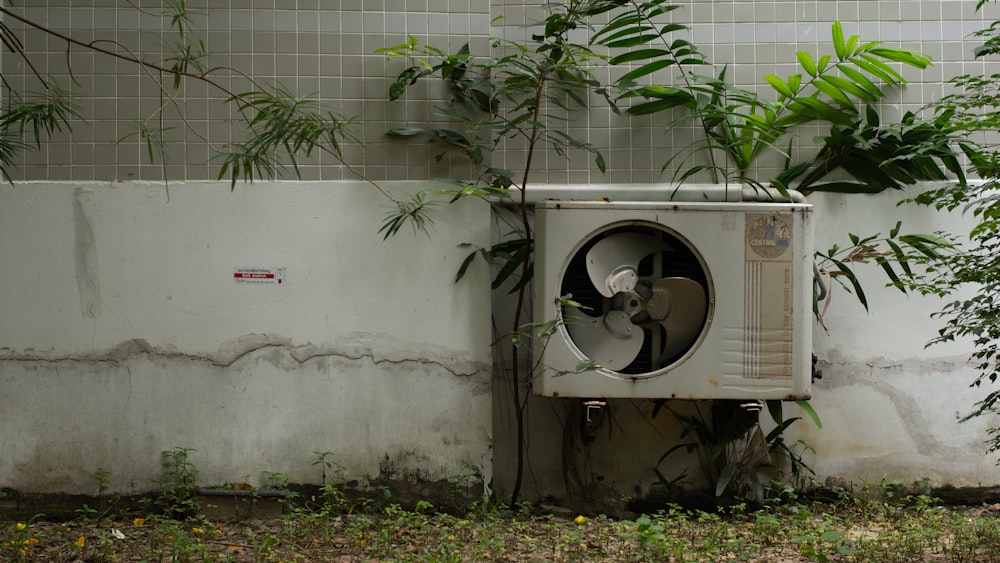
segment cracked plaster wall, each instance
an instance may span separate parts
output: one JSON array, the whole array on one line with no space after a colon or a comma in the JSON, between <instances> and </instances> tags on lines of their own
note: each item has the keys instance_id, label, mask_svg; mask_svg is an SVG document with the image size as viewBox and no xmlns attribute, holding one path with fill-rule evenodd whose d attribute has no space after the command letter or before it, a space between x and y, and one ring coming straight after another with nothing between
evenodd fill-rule
<instances>
[{"instance_id":1,"label":"cracked plaster wall","mask_svg":"<svg viewBox=\"0 0 1000 563\"><path fill-rule=\"evenodd\" d=\"M984 388L969 388L977 373L967 364L972 348L968 341L926 346L944 322L929 317L947 302L933 297L905 294L885 286L886 278L873 263L857 268L870 302L867 314L854 296L836 287L824 320L829 331L814 330L814 348L825 376L814 385L813 404L825 425L821 431L804 424L797 427L798 434L816 449L812 464L821 479L832 477L854 482L877 481L884 477L906 482L927 479L933 484L962 486L997 485L996 456L986 452L987 429L996 422L980 419L960 423L958 419L989 391ZM902 195L887 193L860 201L815 193L810 199L817 205L817 248L825 250L835 243L847 247L847 234L888 233L898 218L903 220L902 232L932 233L943 229L964 236L972 226L971 218L958 213L947 215L909 205L896 206Z\"/></svg>"},{"instance_id":2,"label":"cracked plaster wall","mask_svg":"<svg viewBox=\"0 0 1000 563\"><path fill-rule=\"evenodd\" d=\"M474 465L488 483L492 468L488 283L485 270L473 269L463 283L454 284L454 273L465 256L458 243L488 244L488 207L473 204L446 209L432 237L402 235L384 243L377 231L387 201L362 183L258 183L230 193L228 184L171 184L169 204L162 184L26 184L0 192L0 257L5 273L0 280L0 438L6 452L0 467L0 486L28 492L94 492L90 475L99 467L111 471L113 489L150 488L159 472L159 452L176 447L195 448L191 455L206 484L260 479L262 471L283 472L302 482L320 481L315 452L331 451L350 477L373 476L391 465L395 474L437 480L461 474ZM233 272L238 267L287 268L283 286L237 284ZM389 183L402 193L423 187L417 183Z\"/></svg>"}]
</instances>

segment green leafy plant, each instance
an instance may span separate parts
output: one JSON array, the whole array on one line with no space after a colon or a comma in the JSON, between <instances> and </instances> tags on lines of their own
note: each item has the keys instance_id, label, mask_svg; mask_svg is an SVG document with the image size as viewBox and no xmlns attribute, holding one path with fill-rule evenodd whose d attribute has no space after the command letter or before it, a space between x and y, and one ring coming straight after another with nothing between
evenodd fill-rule
<instances>
[{"instance_id":1,"label":"green leafy plant","mask_svg":"<svg viewBox=\"0 0 1000 563\"><path fill-rule=\"evenodd\" d=\"M1000 391L994 386L1000 375L1000 307L1000 219L1000 151L994 134L1000 126L1000 74L965 74L948 80L951 92L929 106L935 120L950 123L949 139L964 151L972 168L983 181L973 184L963 182L951 183L928 190L913 199L914 203L949 211L961 210L974 221L963 249L930 262L930 273L918 280L911 280L911 287L927 295L950 296L960 289L969 288L974 294L947 302L935 316L945 322L931 344L967 339L973 343L972 364L978 373L970 385L984 389L984 396L962 420L985 417L995 420L1000 410ZM996 21L974 35L985 41L976 51L977 56L1000 55L1000 21ZM1000 424L989 428L988 450L993 453L1000 452ZM988 0L980 0L976 9L984 7Z\"/></svg>"},{"instance_id":2,"label":"green leafy plant","mask_svg":"<svg viewBox=\"0 0 1000 563\"><path fill-rule=\"evenodd\" d=\"M696 455L702 474L710 489L718 497L729 495L736 498L745 498L761 504L773 495L769 493L772 480L786 472L789 481L801 486L805 477L814 474L801 455L811 447L800 441L789 443L784 434L800 417L784 418L782 401L768 401L764 404L741 401L711 401L705 413L704 403L694 402L694 414L678 412L665 402L658 403L657 407L665 407L682 425L680 441L661 455L653 469L660 485L670 488L688 476L684 473L669 480L659 467L675 453L681 451ZM766 406L775 426L765 434L759 422L759 412ZM806 401L796 401L817 427L822 428L818 415Z\"/></svg>"},{"instance_id":3,"label":"green leafy plant","mask_svg":"<svg viewBox=\"0 0 1000 563\"><path fill-rule=\"evenodd\" d=\"M161 452L162 473L157 482L159 488L155 500L156 507L169 517L182 519L195 517L200 511L197 499L197 482L199 471L197 467L190 459L191 448L175 447L175 448Z\"/></svg>"},{"instance_id":4,"label":"green leafy plant","mask_svg":"<svg viewBox=\"0 0 1000 563\"><path fill-rule=\"evenodd\" d=\"M52 79L43 80L39 77L45 89L40 92L31 92L23 93L12 91L9 99L5 100L5 109L0 114L0 174L6 182L13 184L8 169L13 165L14 159L21 151L32 148L40 149L42 141L53 134L70 128L70 120L80 118L79 108L72 98L72 94Z\"/></svg>"},{"instance_id":5,"label":"green leafy plant","mask_svg":"<svg viewBox=\"0 0 1000 563\"><path fill-rule=\"evenodd\" d=\"M825 286L830 286L834 282L849 293L853 293L864 308L868 311L868 298L855 272L856 265L874 263L884 272L892 286L905 293L927 275L927 270L959 250L955 238L945 233L929 234L900 234L902 223L898 221L885 238L879 233L863 237L848 232L849 244L845 246L833 245L826 251L815 251L817 273L825 280ZM828 291L824 295L815 292L813 307L817 321L823 328L823 316L830 304L832 293Z\"/></svg>"},{"instance_id":6,"label":"green leafy plant","mask_svg":"<svg viewBox=\"0 0 1000 563\"><path fill-rule=\"evenodd\" d=\"M329 451L315 452L316 458L312 465L322 468L321 485L322 496L321 505L323 512L334 513L344 510L349 504L344 490L345 482L344 474L346 469L343 465L333 460L334 453Z\"/></svg>"},{"instance_id":7,"label":"green leafy plant","mask_svg":"<svg viewBox=\"0 0 1000 563\"><path fill-rule=\"evenodd\" d=\"M538 32L526 43L494 38L492 48L498 55L472 53L468 45L451 54L431 45L421 45L416 38L378 51L389 58L405 60L408 64L389 88L390 100L402 98L410 86L431 76L444 81L452 98L447 104L436 107L437 115L454 125L435 127L410 124L387 131L390 136L429 140L442 145L442 156L449 152L463 156L472 166L472 177L443 179L446 188L422 191L387 216L381 230L388 238L408 223L421 230L431 219L430 208L444 201L454 202L464 198L510 198L510 188L518 188L519 197L511 217L500 209L501 219L512 228L508 237L489 248L474 248L457 273L460 280L475 257L482 257L494 270L493 288L509 287L517 296L511 333L507 335L516 344L524 342L522 318L532 271L532 232L526 200L536 155L546 147L562 155L571 150L583 150L592 154L597 168L604 171L604 158L593 146L568 134L561 126L576 109L586 107L589 92L602 90L592 67L604 59L587 46L571 40L572 31L589 27L588 18L613 10L618 3L605 0L573 0L560 4L548 4ZM511 497L515 503L521 491L524 461L524 408L523 386L530 385L530 376L523 377L519 345L511 347L511 388L516 420L517 471ZM525 153L518 171L491 166L488 156L507 144L517 144Z\"/></svg>"},{"instance_id":8,"label":"green leafy plant","mask_svg":"<svg viewBox=\"0 0 1000 563\"><path fill-rule=\"evenodd\" d=\"M728 81L726 67L714 71L695 45L683 38L670 38L688 27L678 23L658 24L657 17L680 8L666 0L632 1L591 39L592 43L624 52L611 58L609 63L632 68L617 80L615 102L631 115L648 115L666 111L684 110L665 127L668 131L694 120L702 133L702 139L667 159L662 169L674 168L673 179L679 183L704 172L714 181L745 183L761 187L774 187L787 198L788 190L874 193L890 188L898 189L921 180L943 180L947 171L964 178L958 158L945 142L930 150L927 139L939 138L944 122L922 122L907 113L898 124L883 125L875 105L886 95L884 87L902 86L906 81L892 63L923 69L931 63L929 55L876 42L862 42L858 35L846 36L839 21L832 24L833 53L816 57L802 50L794 54L801 71L783 78L769 73L763 77L776 97L772 98L737 87ZM795 156L794 132L804 124L827 124L831 132L817 139L818 148L805 158ZM784 162L779 173L771 175L757 163L765 154ZM649 83L672 71L673 80L666 84ZM844 172L850 179L826 179L836 171ZM918 154L911 149L919 143L925 149Z\"/></svg>"},{"instance_id":9,"label":"green leafy plant","mask_svg":"<svg viewBox=\"0 0 1000 563\"><path fill-rule=\"evenodd\" d=\"M72 121L84 119L74 99L74 91L43 75L8 22L17 22L66 46L66 51L76 50L133 65L146 81L152 83L159 93L159 104L135 124L135 130L118 140L137 138L144 144L149 162L162 164L165 182L171 141L181 130L203 141L220 164L218 179L229 179L232 189L239 180L247 182L278 177L290 169L297 178L300 174L299 162L322 153L377 190L391 202L403 203L344 160L343 143L360 143L353 133L354 119L324 105L315 94L297 95L280 83L264 84L239 68L206 64L210 55L205 48L205 32L199 22L207 15L191 8L185 0L168 0L161 12L148 10L131 1L127 4L149 17L160 17L166 22L163 40L168 52L160 59L132 50L110 37L84 41L26 17L15 6L0 6L0 40L21 61L43 88L41 92L19 92L6 82L4 106L0 113L0 176L10 182L17 155L28 149L41 147L41 143L56 132L72 132ZM187 119L183 101L183 85L189 82L201 83L223 98L223 105L232 108L234 117L245 127L245 133L223 146L213 143ZM183 126L175 128L167 125L164 111L174 109ZM250 90L237 91L230 88L232 81L251 84Z\"/></svg>"}]
</instances>

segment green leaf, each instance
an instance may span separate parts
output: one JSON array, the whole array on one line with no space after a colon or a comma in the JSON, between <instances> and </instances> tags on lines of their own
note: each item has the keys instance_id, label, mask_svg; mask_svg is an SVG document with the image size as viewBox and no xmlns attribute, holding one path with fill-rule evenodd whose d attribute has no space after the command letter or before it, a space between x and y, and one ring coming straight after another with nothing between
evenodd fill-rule
<instances>
[{"instance_id":1,"label":"green leaf","mask_svg":"<svg viewBox=\"0 0 1000 563\"><path fill-rule=\"evenodd\" d=\"M794 423L800 419L800 417L794 417L789 419L780 421L775 428L770 431L765 438L767 443L772 443L777 439Z\"/></svg>"},{"instance_id":2,"label":"green leaf","mask_svg":"<svg viewBox=\"0 0 1000 563\"><path fill-rule=\"evenodd\" d=\"M765 74L764 79L781 95L786 98L794 98L796 94L782 79L775 75L771 74Z\"/></svg>"},{"instance_id":3,"label":"green leaf","mask_svg":"<svg viewBox=\"0 0 1000 563\"><path fill-rule=\"evenodd\" d=\"M695 102L690 93L676 89L660 91L656 96L656 100L637 105L629 108L626 112L632 115L645 115L654 113L680 106L693 107Z\"/></svg>"},{"instance_id":4,"label":"green leaf","mask_svg":"<svg viewBox=\"0 0 1000 563\"><path fill-rule=\"evenodd\" d=\"M822 81L846 93L867 101L876 101L878 96L873 96L870 92L851 81L839 76L827 74L819 78L817 82Z\"/></svg>"},{"instance_id":5,"label":"green leaf","mask_svg":"<svg viewBox=\"0 0 1000 563\"><path fill-rule=\"evenodd\" d=\"M676 64L676 61L672 59L662 59L647 64L626 73L618 79L617 83L624 84L634 82L637 78L651 74L657 71L670 66Z\"/></svg>"},{"instance_id":6,"label":"green leaf","mask_svg":"<svg viewBox=\"0 0 1000 563\"><path fill-rule=\"evenodd\" d=\"M856 83L859 87L863 89L874 99L880 98L884 95L881 89L860 72L846 65L842 65L838 68L845 76Z\"/></svg>"},{"instance_id":7,"label":"green leaf","mask_svg":"<svg viewBox=\"0 0 1000 563\"><path fill-rule=\"evenodd\" d=\"M832 41L835 52L839 60L844 61L847 55L847 50L844 39L843 30L840 21L835 21L832 26Z\"/></svg>"},{"instance_id":8,"label":"green leaf","mask_svg":"<svg viewBox=\"0 0 1000 563\"><path fill-rule=\"evenodd\" d=\"M634 12L627 12L613 19L605 26L591 37L591 44L597 44L604 45L603 41L615 38L615 31L628 26L632 26L641 22L643 17ZM646 30L651 29L646 26Z\"/></svg>"},{"instance_id":9,"label":"green leaf","mask_svg":"<svg viewBox=\"0 0 1000 563\"><path fill-rule=\"evenodd\" d=\"M460 281L464 276L468 268L473 261L475 257L480 253L476 250L471 253L464 259L457 272L455 280L456 283Z\"/></svg>"},{"instance_id":10,"label":"green leaf","mask_svg":"<svg viewBox=\"0 0 1000 563\"><path fill-rule=\"evenodd\" d=\"M867 312L868 308L868 303L862 287L854 272L842 262L831 257L830 259L838 268L838 273L848 278L849 281L854 289L856 296Z\"/></svg>"},{"instance_id":11,"label":"green leaf","mask_svg":"<svg viewBox=\"0 0 1000 563\"><path fill-rule=\"evenodd\" d=\"M663 56L668 56L673 55L669 50L649 48L630 51L612 58L608 61L610 64L615 65L638 60L643 60Z\"/></svg>"},{"instance_id":12,"label":"green leaf","mask_svg":"<svg viewBox=\"0 0 1000 563\"><path fill-rule=\"evenodd\" d=\"M891 238L895 238L898 234L901 228L901 220L898 220L894 227L890 230L889 237Z\"/></svg>"},{"instance_id":13,"label":"green leaf","mask_svg":"<svg viewBox=\"0 0 1000 563\"><path fill-rule=\"evenodd\" d=\"M661 36L666 35L669 33L676 31L680 31L688 29L688 27L684 25L675 23L665 25L660 28L659 32Z\"/></svg>"},{"instance_id":14,"label":"green leaf","mask_svg":"<svg viewBox=\"0 0 1000 563\"><path fill-rule=\"evenodd\" d=\"M809 417L814 423L818 429L822 429L822 424L818 415L815 410L810 403L806 400L798 400L794 402L809 416Z\"/></svg>"},{"instance_id":15,"label":"green leaf","mask_svg":"<svg viewBox=\"0 0 1000 563\"><path fill-rule=\"evenodd\" d=\"M649 42L660 38L659 34L643 34L624 39L618 40L605 43L604 46L611 48L629 48L649 43Z\"/></svg>"},{"instance_id":16,"label":"green leaf","mask_svg":"<svg viewBox=\"0 0 1000 563\"><path fill-rule=\"evenodd\" d=\"M900 246L891 240L885 240L886 243L892 250L896 260L907 276L912 277L913 273L909 265L907 256Z\"/></svg>"},{"instance_id":17,"label":"green leaf","mask_svg":"<svg viewBox=\"0 0 1000 563\"><path fill-rule=\"evenodd\" d=\"M876 261L890 279L893 285L899 288L905 293L906 291L894 269L892 267L890 262L883 257L879 257Z\"/></svg>"},{"instance_id":18,"label":"green leaf","mask_svg":"<svg viewBox=\"0 0 1000 563\"><path fill-rule=\"evenodd\" d=\"M901 85L906 83L905 79L899 73L877 58L867 54L852 58L850 62L859 68L872 75L891 85Z\"/></svg>"},{"instance_id":19,"label":"green leaf","mask_svg":"<svg viewBox=\"0 0 1000 563\"><path fill-rule=\"evenodd\" d=\"M813 77L817 77L817 68L814 60L809 53L800 50L796 55L800 65L806 73Z\"/></svg>"},{"instance_id":20,"label":"green leaf","mask_svg":"<svg viewBox=\"0 0 1000 563\"><path fill-rule=\"evenodd\" d=\"M790 108L802 122L817 118L825 120L835 124L847 126L853 125L853 117L849 114L835 108L813 97L796 97L788 107Z\"/></svg>"},{"instance_id":21,"label":"green leaf","mask_svg":"<svg viewBox=\"0 0 1000 563\"><path fill-rule=\"evenodd\" d=\"M817 63L817 71L820 73L824 73L829 62L831 57L826 54L822 55Z\"/></svg>"},{"instance_id":22,"label":"green leaf","mask_svg":"<svg viewBox=\"0 0 1000 563\"><path fill-rule=\"evenodd\" d=\"M433 134L444 142L462 149L469 149L472 147L472 143L462 134L456 131L448 129L433 129Z\"/></svg>"},{"instance_id":23,"label":"green leaf","mask_svg":"<svg viewBox=\"0 0 1000 563\"><path fill-rule=\"evenodd\" d=\"M813 86L828 96L840 105L843 109L851 111L856 113L856 107L854 103L842 90L826 81L825 77L821 77L813 82Z\"/></svg>"},{"instance_id":24,"label":"green leaf","mask_svg":"<svg viewBox=\"0 0 1000 563\"><path fill-rule=\"evenodd\" d=\"M770 415L772 419L776 424L780 424L783 420L783 412L782 414L783 406L782 401L778 400L767 400L765 403Z\"/></svg>"},{"instance_id":25,"label":"green leaf","mask_svg":"<svg viewBox=\"0 0 1000 563\"><path fill-rule=\"evenodd\" d=\"M797 95L799 92L802 78L802 74L793 74L788 77L788 85L791 90Z\"/></svg>"},{"instance_id":26,"label":"green leaf","mask_svg":"<svg viewBox=\"0 0 1000 563\"><path fill-rule=\"evenodd\" d=\"M924 69L931 65L932 59L930 56L920 52L906 49L887 47L875 47L868 50L870 54L881 58L900 63L919 69Z\"/></svg>"}]
</instances>

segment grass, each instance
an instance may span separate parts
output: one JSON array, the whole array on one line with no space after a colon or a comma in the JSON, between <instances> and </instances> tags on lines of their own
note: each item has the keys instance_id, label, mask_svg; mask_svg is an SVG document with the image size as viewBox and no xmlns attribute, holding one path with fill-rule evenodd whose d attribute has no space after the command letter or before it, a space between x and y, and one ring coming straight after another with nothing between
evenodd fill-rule
<instances>
[{"instance_id":1,"label":"grass","mask_svg":"<svg viewBox=\"0 0 1000 563\"><path fill-rule=\"evenodd\" d=\"M439 513L426 501L408 509L395 504L369 505L361 512L331 510L332 505L289 504L280 519L233 522L210 521L199 515L182 521L155 515L118 513L102 518L85 511L72 522L52 522L40 517L31 520L0 522L0 561L111 561L188 562L219 561L248 562L449 561L901 561L1000 561L1000 519L988 511L938 507L930 497L908 497L897 503L843 495L827 502L790 502L755 511L739 505L720 512L688 511L675 506L627 520L596 516L559 517L524 505L514 509L476 505L462 515Z\"/></svg>"}]
</instances>

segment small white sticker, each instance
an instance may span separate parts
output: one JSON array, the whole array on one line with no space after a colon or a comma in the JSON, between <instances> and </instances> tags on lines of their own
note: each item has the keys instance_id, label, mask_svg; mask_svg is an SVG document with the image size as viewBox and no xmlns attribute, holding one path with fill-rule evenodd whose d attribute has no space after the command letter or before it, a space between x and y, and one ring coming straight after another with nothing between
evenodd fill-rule
<instances>
[{"instance_id":1,"label":"small white sticker","mask_svg":"<svg viewBox=\"0 0 1000 563\"><path fill-rule=\"evenodd\" d=\"M283 285L286 275L286 268L265 268L249 267L247 268L236 268L234 271L234 279L237 283L246 284L258 284Z\"/></svg>"}]
</instances>

